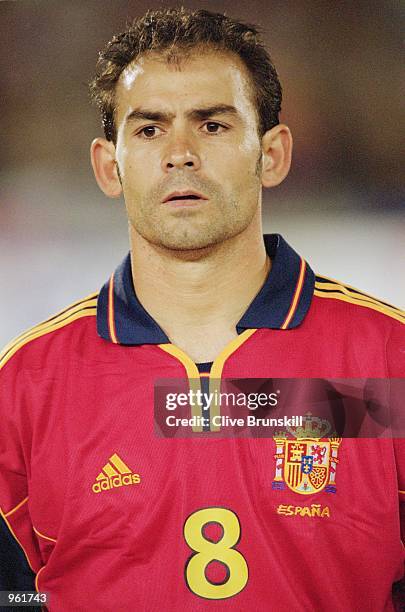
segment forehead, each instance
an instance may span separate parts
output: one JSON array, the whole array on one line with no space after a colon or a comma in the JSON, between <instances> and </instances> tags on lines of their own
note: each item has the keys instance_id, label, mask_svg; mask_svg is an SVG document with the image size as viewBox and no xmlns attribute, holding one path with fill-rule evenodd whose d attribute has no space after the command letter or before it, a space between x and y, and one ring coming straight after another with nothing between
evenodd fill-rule
<instances>
[{"instance_id":1,"label":"forehead","mask_svg":"<svg viewBox=\"0 0 405 612\"><path fill-rule=\"evenodd\" d=\"M148 108L174 106L203 106L220 103L233 105L243 114L255 114L251 78L247 69L240 58L235 54L221 51L205 50L197 54L195 50L183 56L181 50L168 57L164 55L150 52L138 58L126 67L119 79L116 90L116 106L118 122L134 107L144 106Z\"/></svg>"}]
</instances>

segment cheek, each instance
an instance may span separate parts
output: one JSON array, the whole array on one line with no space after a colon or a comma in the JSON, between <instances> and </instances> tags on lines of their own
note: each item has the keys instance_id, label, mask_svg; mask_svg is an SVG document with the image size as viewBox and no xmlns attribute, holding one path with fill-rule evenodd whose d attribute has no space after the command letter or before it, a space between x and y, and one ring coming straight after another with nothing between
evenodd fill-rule
<instances>
[{"instance_id":1,"label":"cheek","mask_svg":"<svg viewBox=\"0 0 405 612\"><path fill-rule=\"evenodd\" d=\"M259 155L258 154L261 149L261 143L258 135L256 125L251 125L246 131L242 140L239 144L238 147L241 155L245 155L250 157Z\"/></svg>"},{"instance_id":2,"label":"cheek","mask_svg":"<svg viewBox=\"0 0 405 612\"><path fill-rule=\"evenodd\" d=\"M123 179L130 188L135 192L140 192L148 188L148 185L152 185L156 182L160 165L158 157L153 155L148 151L147 153L138 151L122 157L121 164L119 160L119 166L123 171Z\"/></svg>"},{"instance_id":3,"label":"cheek","mask_svg":"<svg viewBox=\"0 0 405 612\"><path fill-rule=\"evenodd\" d=\"M234 148L230 148L226 157L222 156L220 167L224 168L225 165L227 170L224 174L224 183L228 183L246 188L258 180L257 171L257 165L259 157L259 152L257 148L253 150L246 150L239 145L236 152Z\"/></svg>"},{"instance_id":4,"label":"cheek","mask_svg":"<svg viewBox=\"0 0 405 612\"><path fill-rule=\"evenodd\" d=\"M122 174L128 173L130 171L135 173L140 176L145 176L145 170L153 169L160 160L158 147L150 145L153 143L147 143L147 146L135 141L130 137L117 139L116 158Z\"/></svg>"},{"instance_id":5,"label":"cheek","mask_svg":"<svg viewBox=\"0 0 405 612\"><path fill-rule=\"evenodd\" d=\"M117 144L115 157L120 172L121 178L124 178L126 173L126 161L128 157L128 153L126 147L122 145L118 146Z\"/></svg>"}]
</instances>

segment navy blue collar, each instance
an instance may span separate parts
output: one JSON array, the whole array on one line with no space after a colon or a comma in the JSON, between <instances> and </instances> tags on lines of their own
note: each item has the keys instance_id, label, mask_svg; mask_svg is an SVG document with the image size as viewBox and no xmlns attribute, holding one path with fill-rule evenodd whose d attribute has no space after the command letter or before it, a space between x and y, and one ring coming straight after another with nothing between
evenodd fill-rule
<instances>
[{"instance_id":1,"label":"navy blue collar","mask_svg":"<svg viewBox=\"0 0 405 612\"><path fill-rule=\"evenodd\" d=\"M266 328L275 329L292 329L301 324L310 306L314 288L315 275L309 266L287 243L279 234L264 235L265 248L272 262L271 270L263 286L236 326L238 335L246 329ZM130 254L129 253L100 291L97 306L97 331L102 338L116 343L129 345L170 343L169 339L155 320L151 317L138 300L133 285Z\"/></svg>"}]
</instances>

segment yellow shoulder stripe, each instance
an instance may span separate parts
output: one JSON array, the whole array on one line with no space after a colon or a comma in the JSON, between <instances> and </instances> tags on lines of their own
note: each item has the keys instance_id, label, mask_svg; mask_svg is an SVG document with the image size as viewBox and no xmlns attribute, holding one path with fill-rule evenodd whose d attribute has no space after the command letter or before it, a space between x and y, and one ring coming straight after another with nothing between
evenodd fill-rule
<instances>
[{"instance_id":1,"label":"yellow shoulder stripe","mask_svg":"<svg viewBox=\"0 0 405 612\"><path fill-rule=\"evenodd\" d=\"M401 322L404 322L404 316L390 307L384 306L376 302L364 300L336 291L328 291L326 292L318 289L316 283L315 285L314 295L321 298L334 299L356 305L362 307L369 308L386 315Z\"/></svg>"},{"instance_id":2,"label":"yellow shoulder stripe","mask_svg":"<svg viewBox=\"0 0 405 612\"><path fill-rule=\"evenodd\" d=\"M316 280L315 284L315 288L326 292L335 290L355 299L365 302L370 302L388 310L385 314L397 314L401 317L405 317L405 311L400 308L396 307L368 294L361 292L357 289L349 285L344 284L336 280L326 277L318 275L317 279L324 279L323 283Z\"/></svg>"},{"instance_id":3,"label":"yellow shoulder stripe","mask_svg":"<svg viewBox=\"0 0 405 612\"><path fill-rule=\"evenodd\" d=\"M365 301L370 301L382 306L393 310L403 315L405 314L403 310L397 307L390 304L386 303L379 299L375 297L365 293L361 292L355 288L330 278L318 275L318 278L321 278L328 282L323 282L315 281L315 287L321 290L324 289L331 289L336 288L346 294L353 297L357 297Z\"/></svg>"},{"instance_id":4,"label":"yellow shoulder stripe","mask_svg":"<svg viewBox=\"0 0 405 612\"><path fill-rule=\"evenodd\" d=\"M96 315L96 310L98 293L94 293L81 300L74 303L68 307L42 322L24 332L7 344L0 354L0 370L11 357L23 346L32 340L65 326L78 319L83 317Z\"/></svg>"}]
</instances>

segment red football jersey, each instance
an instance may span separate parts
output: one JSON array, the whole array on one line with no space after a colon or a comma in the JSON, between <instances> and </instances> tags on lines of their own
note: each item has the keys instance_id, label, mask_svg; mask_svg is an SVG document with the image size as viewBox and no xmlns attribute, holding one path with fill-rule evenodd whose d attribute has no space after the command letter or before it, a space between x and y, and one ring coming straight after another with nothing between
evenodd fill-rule
<instances>
[{"instance_id":1,"label":"red football jersey","mask_svg":"<svg viewBox=\"0 0 405 612\"><path fill-rule=\"evenodd\" d=\"M200 378L200 373L192 360L169 340L135 297L129 255L102 289L17 338L4 350L0 363L0 511L37 574L36 589L50 593L51 612L184 610L285 611L297 610L392 611L391 585L403 577L405 556L400 530L400 497L405 501L405 449L401 440L379 439L313 438L297 447L284 438L221 438L221 430L187 439L158 437L154 430L154 382L161 378ZM320 378L397 377L404 376L405 346L401 311L335 281L318 277L280 236L265 236L265 243L273 265L267 281L237 326L238 335L213 362L209 380L237 378L312 377ZM292 464L301 453L328 458L320 483L301 490Z\"/></svg>"}]
</instances>

